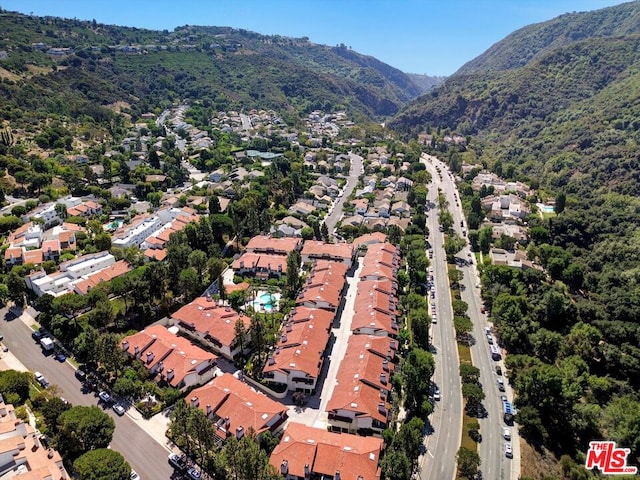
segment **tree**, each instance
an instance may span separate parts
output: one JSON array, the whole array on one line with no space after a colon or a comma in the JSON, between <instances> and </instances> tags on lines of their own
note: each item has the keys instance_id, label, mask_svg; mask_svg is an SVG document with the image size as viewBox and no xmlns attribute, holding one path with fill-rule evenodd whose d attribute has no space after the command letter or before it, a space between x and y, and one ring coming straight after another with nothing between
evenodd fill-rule
<instances>
[{"instance_id":1,"label":"tree","mask_svg":"<svg viewBox=\"0 0 640 480\"><path fill-rule=\"evenodd\" d=\"M58 449L67 453L70 458L74 459L91 450L106 448L111 442L115 426L114 420L97 406L75 406L61 414L58 420L59 431L55 438Z\"/></svg>"},{"instance_id":2,"label":"tree","mask_svg":"<svg viewBox=\"0 0 640 480\"><path fill-rule=\"evenodd\" d=\"M329 233L328 228L325 222L323 222L320 228L322 238L325 242L329 240Z\"/></svg>"},{"instance_id":3,"label":"tree","mask_svg":"<svg viewBox=\"0 0 640 480\"><path fill-rule=\"evenodd\" d=\"M403 364L403 368L404 386L406 394L405 399L405 405L407 409L412 410L421 406L424 399L428 397L431 385L431 381L435 368L435 363L432 355L428 352L419 348L413 348L409 353Z\"/></svg>"},{"instance_id":4,"label":"tree","mask_svg":"<svg viewBox=\"0 0 640 480\"><path fill-rule=\"evenodd\" d=\"M457 459L458 469L461 475L467 477L468 479L475 478L476 475L480 466L480 458L477 452L465 447L461 447L457 454Z\"/></svg>"},{"instance_id":5,"label":"tree","mask_svg":"<svg viewBox=\"0 0 640 480\"><path fill-rule=\"evenodd\" d=\"M105 448L101 448L89 451L77 458L73 464L74 469L80 480L128 480L131 473L131 468L122 455L117 451Z\"/></svg>"},{"instance_id":6,"label":"tree","mask_svg":"<svg viewBox=\"0 0 640 480\"><path fill-rule=\"evenodd\" d=\"M188 259L189 265L196 270L198 278L202 279L206 266L207 262L207 258L206 253L200 250L194 250L189 254Z\"/></svg>"},{"instance_id":7,"label":"tree","mask_svg":"<svg viewBox=\"0 0 640 480\"><path fill-rule=\"evenodd\" d=\"M560 192L557 196L555 201L554 210L555 213L558 214L562 213L564 211L566 203L566 195L564 192Z\"/></svg>"},{"instance_id":8,"label":"tree","mask_svg":"<svg viewBox=\"0 0 640 480\"><path fill-rule=\"evenodd\" d=\"M466 244L466 240L455 233L451 235L447 235L444 244L444 248L447 256L449 262L458 253L463 249Z\"/></svg>"},{"instance_id":9,"label":"tree","mask_svg":"<svg viewBox=\"0 0 640 480\"><path fill-rule=\"evenodd\" d=\"M228 438L223 449L223 455L226 460L227 467L231 478L235 480L252 480L256 479L267 480L280 480L282 477L278 471L269 463L269 459L265 451L261 449L255 438L254 431L244 433L246 434L239 440L234 435Z\"/></svg>"},{"instance_id":10,"label":"tree","mask_svg":"<svg viewBox=\"0 0 640 480\"><path fill-rule=\"evenodd\" d=\"M212 195L209 199L209 205L208 203L209 213L212 214L220 214L221 212L221 208L218 196L214 195Z\"/></svg>"},{"instance_id":11,"label":"tree","mask_svg":"<svg viewBox=\"0 0 640 480\"><path fill-rule=\"evenodd\" d=\"M29 397L29 390L32 378L32 375L28 372L21 372L14 370L6 370L4 371L0 371L0 392L4 397L5 401L8 403L23 404Z\"/></svg>"},{"instance_id":12,"label":"tree","mask_svg":"<svg viewBox=\"0 0 640 480\"><path fill-rule=\"evenodd\" d=\"M478 383L480 374L480 370L472 365L462 363L459 368L461 379L463 383Z\"/></svg>"},{"instance_id":13,"label":"tree","mask_svg":"<svg viewBox=\"0 0 640 480\"><path fill-rule=\"evenodd\" d=\"M469 414L476 412L480 404L484 399L485 395L481 387L476 383L462 383L462 394L466 401L466 409Z\"/></svg>"},{"instance_id":14,"label":"tree","mask_svg":"<svg viewBox=\"0 0 640 480\"><path fill-rule=\"evenodd\" d=\"M235 342L238 344L241 358L244 359L244 351L246 347L247 332L242 318L238 318L235 323L234 329L235 337Z\"/></svg>"},{"instance_id":15,"label":"tree","mask_svg":"<svg viewBox=\"0 0 640 480\"><path fill-rule=\"evenodd\" d=\"M300 279L299 272L301 264L301 256L299 252L295 249L288 253L287 260L287 291L289 298L294 299L300 286Z\"/></svg>"},{"instance_id":16,"label":"tree","mask_svg":"<svg viewBox=\"0 0 640 480\"><path fill-rule=\"evenodd\" d=\"M386 453L381 461L382 478L386 480L410 480L411 478L412 466L410 461L405 452L393 449L392 449Z\"/></svg>"},{"instance_id":17,"label":"tree","mask_svg":"<svg viewBox=\"0 0 640 480\"><path fill-rule=\"evenodd\" d=\"M630 448L632 457L637 458L640 453L640 401L634 396L629 395L618 397L614 399L606 406L602 420L602 424L603 428L608 434L607 438L614 440L620 445Z\"/></svg>"},{"instance_id":18,"label":"tree","mask_svg":"<svg viewBox=\"0 0 640 480\"><path fill-rule=\"evenodd\" d=\"M17 306L22 307L24 304L24 293L26 289L24 280L16 271L12 270L6 278L5 283L8 289L8 295L9 299L13 301Z\"/></svg>"},{"instance_id":19,"label":"tree","mask_svg":"<svg viewBox=\"0 0 640 480\"><path fill-rule=\"evenodd\" d=\"M429 330L430 320L429 315L426 309L423 308L415 310L410 310L408 317L413 335L413 340L418 347L427 350L429 347Z\"/></svg>"},{"instance_id":20,"label":"tree","mask_svg":"<svg viewBox=\"0 0 640 480\"><path fill-rule=\"evenodd\" d=\"M40 409L48 429L49 433L56 434L58 430L58 419L63 413L71 408L69 404L58 397L54 397L47 400Z\"/></svg>"},{"instance_id":21,"label":"tree","mask_svg":"<svg viewBox=\"0 0 640 480\"><path fill-rule=\"evenodd\" d=\"M480 250L484 255L488 254L490 249L493 236L493 229L491 226L487 226L480 229L478 241Z\"/></svg>"}]
</instances>

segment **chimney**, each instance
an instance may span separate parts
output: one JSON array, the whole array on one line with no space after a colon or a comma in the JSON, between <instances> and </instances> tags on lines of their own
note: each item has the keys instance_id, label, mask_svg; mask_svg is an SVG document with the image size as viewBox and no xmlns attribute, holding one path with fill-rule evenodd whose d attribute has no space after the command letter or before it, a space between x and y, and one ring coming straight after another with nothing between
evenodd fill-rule
<instances>
[{"instance_id":1,"label":"chimney","mask_svg":"<svg viewBox=\"0 0 640 480\"><path fill-rule=\"evenodd\" d=\"M122 347L123 351L127 351L129 346L129 342L127 340L123 340L122 345Z\"/></svg>"},{"instance_id":2,"label":"chimney","mask_svg":"<svg viewBox=\"0 0 640 480\"><path fill-rule=\"evenodd\" d=\"M340 470L336 470L334 478L334 480L341 480Z\"/></svg>"},{"instance_id":3,"label":"chimney","mask_svg":"<svg viewBox=\"0 0 640 480\"><path fill-rule=\"evenodd\" d=\"M309 464L305 464L304 467L304 477L305 479L309 479L310 477L310 469Z\"/></svg>"},{"instance_id":4,"label":"chimney","mask_svg":"<svg viewBox=\"0 0 640 480\"><path fill-rule=\"evenodd\" d=\"M174 377L174 371L173 369L169 369L166 374L166 376L167 382L171 382L171 381Z\"/></svg>"},{"instance_id":5,"label":"chimney","mask_svg":"<svg viewBox=\"0 0 640 480\"><path fill-rule=\"evenodd\" d=\"M385 372L388 372L389 370L389 362L386 358L382 363L382 367Z\"/></svg>"},{"instance_id":6,"label":"chimney","mask_svg":"<svg viewBox=\"0 0 640 480\"><path fill-rule=\"evenodd\" d=\"M244 435L244 427L240 426L239 426L237 427L236 428L236 437L239 441Z\"/></svg>"},{"instance_id":7,"label":"chimney","mask_svg":"<svg viewBox=\"0 0 640 480\"><path fill-rule=\"evenodd\" d=\"M196 396L195 396L191 398L191 406L193 407L197 407L199 404L199 398Z\"/></svg>"},{"instance_id":8,"label":"chimney","mask_svg":"<svg viewBox=\"0 0 640 480\"><path fill-rule=\"evenodd\" d=\"M380 377L380 381L382 384L386 384L387 382L387 378L385 373L381 373L379 379Z\"/></svg>"},{"instance_id":9,"label":"chimney","mask_svg":"<svg viewBox=\"0 0 640 480\"><path fill-rule=\"evenodd\" d=\"M154 356L153 352L147 352L146 355L146 361L147 363L151 363L154 357Z\"/></svg>"},{"instance_id":10,"label":"chimney","mask_svg":"<svg viewBox=\"0 0 640 480\"><path fill-rule=\"evenodd\" d=\"M280 470L281 474L284 475L288 475L288 461L285 459L283 459L281 463Z\"/></svg>"},{"instance_id":11,"label":"chimney","mask_svg":"<svg viewBox=\"0 0 640 480\"><path fill-rule=\"evenodd\" d=\"M288 333L292 331L292 327L291 323L287 323L286 326L286 332Z\"/></svg>"},{"instance_id":12,"label":"chimney","mask_svg":"<svg viewBox=\"0 0 640 480\"><path fill-rule=\"evenodd\" d=\"M286 334L282 334L281 337L281 343L286 343L287 341L287 336Z\"/></svg>"},{"instance_id":13,"label":"chimney","mask_svg":"<svg viewBox=\"0 0 640 480\"><path fill-rule=\"evenodd\" d=\"M390 343L390 349L395 350L396 350L396 344L395 340L391 340Z\"/></svg>"},{"instance_id":14,"label":"chimney","mask_svg":"<svg viewBox=\"0 0 640 480\"><path fill-rule=\"evenodd\" d=\"M230 426L230 419L227 415L224 420L225 429L228 430Z\"/></svg>"},{"instance_id":15,"label":"chimney","mask_svg":"<svg viewBox=\"0 0 640 480\"><path fill-rule=\"evenodd\" d=\"M157 371L162 372L163 368L164 368L163 361L160 361L158 364L158 366Z\"/></svg>"},{"instance_id":16,"label":"chimney","mask_svg":"<svg viewBox=\"0 0 640 480\"><path fill-rule=\"evenodd\" d=\"M206 414L207 416L211 414L212 410L211 406L212 405L208 404L206 406Z\"/></svg>"},{"instance_id":17,"label":"chimney","mask_svg":"<svg viewBox=\"0 0 640 480\"><path fill-rule=\"evenodd\" d=\"M275 364L275 360L273 356L270 356L268 359L268 365L271 366Z\"/></svg>"},{"instance_id":18,"label":"chimney","mask_svg":"<svg viewBox=\"0 0 640 480\"><path fill-rule=\"evenodd\" d=\"M386 390L381 388L380 391L380 397L382 400L386 400L386 396L387 396Z\"/></svg>"},{"instance_id":19,"label":"chimney","mask_svg":"<svg viewBox=\"0 0 640 480\"><path fill-rule=\"evenodd\" d=\"M379 402L378 406L378 410L380 414L386 415L386 406L384 402Z\"/></svg>"},{"instance_id":20,"label":"chimney","mask_svg":"<svg viewBox=\"0 0 640 480\"><path fill-rule=\"evenodd\" d=\"M52 459L54 455L53 450L50 448L49 447L47 455L48 459Z\"/></svg>"}]
</instances>

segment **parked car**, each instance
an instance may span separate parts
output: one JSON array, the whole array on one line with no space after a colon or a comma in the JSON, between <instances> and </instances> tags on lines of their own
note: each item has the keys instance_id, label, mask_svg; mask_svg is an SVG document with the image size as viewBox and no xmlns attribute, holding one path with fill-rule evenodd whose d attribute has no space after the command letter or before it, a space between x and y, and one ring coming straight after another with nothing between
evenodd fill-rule
<instances>
[{"instance_id":1,"label":"parked car","mask_svg":"<svg viewBox=\"0 0 640 480\"><path fill-rule=\"evenodd\" d=\"M189 479L194 480L200 480L201 478L201 472L194 467L190 467L192 468L189 468L187 474Z\"/></svg>"},{"instance_id":2,"label":"parked car","mask_svg":"<svg viewBox=\"0 0 640 480\"><path fill-rule=\"evenodd\" d=\"M179 455L175 453L171 453L168 457L168 461L171 466L183 473L187 467L186 455Z\"/></svg>"},{"instance_id":3,"label":"parked car","mask_svg":"<svg viewBox=\"0 0 640 480\"><path fill-rule=\"evenodd\" d=\"M39 342L43 335L39 330L36 330L31 334L33 339Z\"/></svg>"},{"instance_id":4,"label":"parked car","mask_svg":"<svg viewBox=\"0 0 640 480\"><path fill-rule=\"evenodd\" d=\"M129 478L131 479L129 480L141 480L141 478L137 472L134 471L136 470L132 470Z\"/></svg>"},{"instance_id":5,"label":"parked car","mask_svg":"<svg viewBox=\"0 0 640 480\"><path fill-rule=\"evenodd\" d=\"M441 397L441 394L439 389L436 385L434 388L434 392L433 396L434 400L439 401L440 401Z\"/></svg>"},{"instance_id":6,"label":"parked car","mask_svg":"<svg viewBox=\"0 0 640 480\"><path fill-rule=\"evenodd\" d=\"M75 375L78 380L83 381L86 379L86 374L83 370L79 369L75 371Z\"/></svg>"},{"instance_id":7,"label":"parked car","mask_svg":"<svg viewBox=\"0 0 640 480\"><path fill-rule=\"evenodd\" d=\"M496 373L498 376L502 376L502 370L500 366L496 366Z\"/></svg>"},{"instance_id":8,"label":"parked car","mask_svg":"<svg viewBox=\"0 0 640 480\"><path fill-rule=\"evenodd\" d=\"M513 458L512 447L510 443L506 443L505 446L505 454L507 458Z\"/></svg>"},{"instance_id":9,"label":"parked car","mask_svg":"<svg viewBox=\"0 0 640 480\"><path fill-rule=\"evenodd\" d=\"M511 439L511 430L508 428L504 428L503 431L503 436L505 440L510 441Z\"/></svg>"},{"instance_id":10,"label":"parked car","mask_svg":"<svg viewBox=\"0 0 640 480\"><path fill-rule=\"evenodd\" d=\"M123 416L125 414L126 410L120 403L116 404L112 407L115 413L119 415L119 416Z\"/></svg>"},{"instance_id":11,"label":"parked car","mask_svg":"<svg viewBox=\"0 0 640 480\"><path fill-rule=\"evenodd\" d=\"M105 391L101 391L98 395L99 399L105 403L109 403L111 401L111 397L109 393Z\"/></svg>"},{"instance_id":12,"label":"parked car","mask_svg":"<svg viewBox=\"0 0 640 480\"><path fill-rule=\"evenodd\" d=\"M508 400L506 396L504 395L502 395L500 396L502 403L504 403L508 402Z\"/></svg>"},{"instance_id":13,"label":"parked car","mask_svg":"<svg viewBox=\"0 0 640 480\"><path fill-rule=\"evenodd\" d=\"M497 383L499 391L504 392L505 390L504 381L501 379L503 378L498 378L497 381Z\"/></svg>"},{"instance_id":14,"label":"parked car","mask_svg":"<svg viewBox=\"0 0 640 480\"><path fill-rule=\"evenodd\" d=\"M55 359L60 362L65 362L67 358L65 354L61 352L57 352L55 356Z\"/></svg>"},{"instance_id":15,"label":"parked car","mask_svg":"<svg viewBox=\"0 0 640 480\"><path fill-rule=\"evenodd\" d=\"M494 341L493 343L493 338L491 334L489 333L490 334L486 334L486 337L489 345L493 345Z\"/></svg>"},{"instance_id":16,"label":"parked car","mask_svg":"<svg viewBox=\"0 0 640 480\"><path fill-rule=\"evenodd\" d=\"M49 385L49 383L45 378L40 372L34 372L34 376L36 380L42 387L47 388Z\"/></svg>"}]
</instances>

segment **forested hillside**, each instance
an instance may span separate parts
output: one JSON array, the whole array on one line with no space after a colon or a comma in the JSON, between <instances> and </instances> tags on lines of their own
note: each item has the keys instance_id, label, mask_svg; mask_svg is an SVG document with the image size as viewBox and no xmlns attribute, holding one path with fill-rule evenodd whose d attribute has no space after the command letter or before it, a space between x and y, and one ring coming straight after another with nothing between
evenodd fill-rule
<instances>
[{"instance_id":1,"label":"forested hillside","mask_svg":"<svg viewBox=\"0 0 640 480\"><path fill-rule=\"evenodd\" d=\"M41 114L87 114L100 122L106 114L99 109L116 101L127 103L126 111L134 120L141 114L177 99L197 99L217 110L248 108L273 108L295 115L317 109L333 110L345 108L354 118L373 119L395 114L403 104L419 95L423 91L404 73L371 57L361 55L342 45L334 47L314 44L305 39L270 36L223 27L205 27L185 26L172 31L155 31L50 17L41 18L3 11L0 17L0 51L4 53L0 63L0 75L3 87L0 110L5 118L15 121L22 111L37 111Z\"/></svg>"},{"instance_id":2,"label":"forested hillside","mask_svg":"<svg viewBox=\"0 0 640 480\"><path fill-rule=\"evenodd\" d=\"M640 185L638 145L640 141L640 2L634 2L589 13L567 15L517 31L466 65L444 83L408 106L389 125L411 136L421 132L437 134L457 133L467 136L468 145L449 157L468 161L482 165L508 179L525 181L538 191L533 201L557 198L556 214L542 216L536 212L526 219L530 234L527 256L545 268L545 275L499 266L484 266L482 294L508 353L509 380L515 389L521 433L542 452L544 446L562 457L563 478L585 478L584 457L590 439L607 438L632 449L631 465L640 464L640 264ZM470 191L470 182L478 168L464 179L463 190ZM467 209L476 198L466 197L463 201Z\"/></svg>"}]
</instances>

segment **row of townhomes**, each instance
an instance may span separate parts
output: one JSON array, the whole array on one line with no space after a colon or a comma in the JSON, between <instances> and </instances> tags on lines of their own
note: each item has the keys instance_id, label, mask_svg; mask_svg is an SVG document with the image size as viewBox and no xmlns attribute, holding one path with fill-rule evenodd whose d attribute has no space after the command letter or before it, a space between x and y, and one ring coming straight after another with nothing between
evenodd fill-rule
<instances>
[{"instance_id":1,"label":"row of townhomes","mask_svg":"<svg viewBox=\"0 0 640 480\"><path fill-rule=\"evenodd\" d=\"M71 478L65 470L61 456L56 450L44 446L40 441L34 428L17 417L13 404L6 404L0 394L0 478L12 478L28 480L66 480Z\"/></svg>"}]
</instances>

